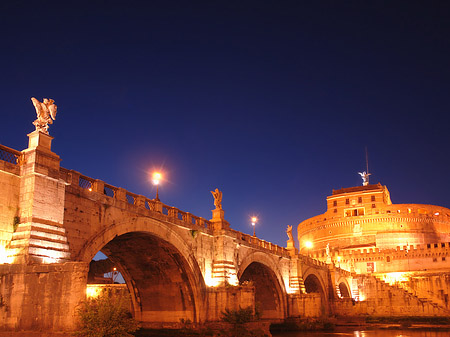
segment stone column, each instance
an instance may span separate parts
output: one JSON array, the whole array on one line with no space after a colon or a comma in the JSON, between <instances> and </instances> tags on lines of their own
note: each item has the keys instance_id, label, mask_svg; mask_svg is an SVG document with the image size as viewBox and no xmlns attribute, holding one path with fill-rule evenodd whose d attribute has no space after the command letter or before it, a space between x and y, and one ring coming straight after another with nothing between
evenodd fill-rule
<instances>
[{"instance_id":1,"label":"stone column","mask_svg":"<svg viewBox=\"0 0 450 337\"><path fill-rule=\"evenodd\" d=\"M223 209L215 208L217 209L212 210L213 218L210 220L213 228L214 242L214 257L212 269L212 276L216 284L220 285L220 284L224 285L227 283L234 285L238 285L237 273L234 258L234 254L236 247L233 237L227 235L227 231L230 227L229 223L224 218L224 213Z\"/></svg>"},{"instance_id":2,"label":"stone column","mask_svg":"<svg viewBox=\"0 0 450 337\"><path fill-rule=\"evenodd\" d=\"M14 263L56 263L70 261L70 256L65 229L63 225L64 215L65 189L66 183L60 177L60 157L51 151L52 136L34 130L29 136L29 147L23 151L23 161L20 172L19 212L19 223L16 230L13 234L8 254L10 260Z\"/></svg>"}]
</instances>

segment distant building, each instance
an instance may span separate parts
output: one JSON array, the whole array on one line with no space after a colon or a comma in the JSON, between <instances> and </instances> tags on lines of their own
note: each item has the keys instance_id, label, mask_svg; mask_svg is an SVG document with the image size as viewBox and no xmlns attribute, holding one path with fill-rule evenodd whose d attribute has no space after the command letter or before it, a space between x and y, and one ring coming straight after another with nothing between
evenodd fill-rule
<instances>
[{"instance_id":1,"label":"distant building","mask_svg":"<svg viewBox=\"0 0 450 337\"><path fill-rule=\"evenodd\" d=\"M298 236L301 253L309 254L326 252L327 248L332 251L341 251L367 248L390 249L407 246L444 242L450 242L450 209L433 205L411 204L392 204L388 188L379 184L345 188L333 190L332 195L327 197L327 209L325 213L303 221L298 226Z\"/></svg>"}]
</instances>

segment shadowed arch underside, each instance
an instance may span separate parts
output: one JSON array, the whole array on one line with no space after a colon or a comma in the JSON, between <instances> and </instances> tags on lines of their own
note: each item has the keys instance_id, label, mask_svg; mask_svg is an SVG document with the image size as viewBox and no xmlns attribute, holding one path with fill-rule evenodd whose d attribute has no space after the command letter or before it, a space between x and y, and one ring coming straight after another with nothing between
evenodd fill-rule
<instances>
[{"instance_id":1,"label":"shadowed arch underside","mask_svg":"<svg viewBox=\"0 0 450 337\"><path fill-rule=\"evenodd\" d=\"M349 289L346 284L345 282L340 282L338 286L339 288L341 298L342 297L347 298L351 297Z\"/></svg>"},{"instance_id":2,"label":"shadowed arch underside","mask_svg":"<svg viewBox=\"0 0 450 337\"><path fill-rule=\"evenodd\" d=\"M319 280L316 275L313 274L309 274L304 281L305 289L306 293L319 293L322 295L326 294L325 293L320 281Z\"/></svg>"},{"instance_id":3,"label":"shadowed arch underside","mask_svg":"<svg viewBox=\"0 0 450 337\"><path fill-rule=\"evenodd\" d=\"M133 232L118 236L106 244L101 250L106 255L115 263L124 277L131 294L136 318L142 321L145 326L160 322L178 322L182 319L186 320L197 321L195 292L192 272L181 253L172 245L158 237L144 232Z\"/></svg>"},{"instance_id":4,"label":"shadowed arch underside","mask_svg":"<svg viewBox=\"0 0 450 337\"><path fill-rule=\"evenodd\" d=\"M255 301L262 313L262 318L267 319L280 319L284 318L284 312L282 296L282 290L278 283L276 276L273 271L263 264L256 262L252 262L247 267L242 274L240 278L240 282L251 281L255 288Z\"/></svg>"}]
</instances>

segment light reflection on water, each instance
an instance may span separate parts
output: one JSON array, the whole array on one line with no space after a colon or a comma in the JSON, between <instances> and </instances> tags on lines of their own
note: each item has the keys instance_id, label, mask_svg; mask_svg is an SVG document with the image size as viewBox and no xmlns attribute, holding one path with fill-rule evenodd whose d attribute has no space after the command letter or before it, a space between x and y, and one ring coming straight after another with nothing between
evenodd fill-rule
<instances>
[{"instance_id":1,"label":"light reflection on water","mask_svg":"<svg viewBox=\"0 0 450 337\"><path fill-rule=\"evenodd\" d=\"M380 330L363 330L357 331L335 332L296 332L274 333L273 336L276 337L450 337L450 331L427 331L405 330L392 330L382 329Z\"/></svg>"}]
</instances>

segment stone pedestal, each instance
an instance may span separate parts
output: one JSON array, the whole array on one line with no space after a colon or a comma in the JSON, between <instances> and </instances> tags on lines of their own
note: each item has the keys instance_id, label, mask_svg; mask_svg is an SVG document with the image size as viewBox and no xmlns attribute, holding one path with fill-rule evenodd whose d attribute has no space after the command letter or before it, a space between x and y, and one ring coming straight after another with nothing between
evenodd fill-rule
<instances>
[{"instance_id":1,"label":"stone pedestal","mask_svg":"<svg viewBox=\"0 0 450 337\"><path fill-rule=\"evenodd\" d=\"M212 211L213 216L211 220L214 236L214 256L212 270L212 276L216 284L220 285L224 285L228 283L234 285L238 284L237 274L234 262L234 256L235 244L232 238L226 235L226 232L230 227L229 223L224 219L224 210L217 208Z\"/></svg>"},{"instance_id":2,"label":"stone pedestal","mask_svg":"<svg viewBox=\"0 0 450 337\"><path fill-rule=\"evenodd\" d=\"M224 219L224 213L225 213L223 209L217 209L217 208L211 211L213 216L211 220L210 220L213 225L213 230L229 229L230 227L229 223Z\"/></svg>"},{"instance_id":3,"label":"stone pedestal","mask_svg":"<svg viewBox=\"0 0 450 337\"><path fill-rule=\"evenodd\" d=\"M53 137L38 131L35 131L29 134L28 133L29 141L28 149L37 149L45 151L51 151L51 143L53 139Z\"/></svg>"},{"instance_id":4,"label":"stone pedestal","mask_svg":"<svg viewBox=\"0 0 450 337\"><path fill-rule=\"evenodd\" d=\"M292 257L293 256L294 256L298 254L298 251L295 246L295 242L292 240L287 240L287 249Z\"/></svg>"},{"instance_id":5,"label":"stone pedestal","mask_svg":"<svg viewBox=\"0 0 450 337\"><path fill-rule=\"evenodd\" d=\"M7 258L14 263L58 263L70 260L69 248L63 223L64 219L65 183L60 177L60 157L51 151L52 136L36 131L29 134L29 147L22 152L23 156L20 169L19 216L17 228L13 234Z\"/></svg>"}]
</instances>

